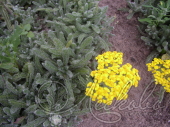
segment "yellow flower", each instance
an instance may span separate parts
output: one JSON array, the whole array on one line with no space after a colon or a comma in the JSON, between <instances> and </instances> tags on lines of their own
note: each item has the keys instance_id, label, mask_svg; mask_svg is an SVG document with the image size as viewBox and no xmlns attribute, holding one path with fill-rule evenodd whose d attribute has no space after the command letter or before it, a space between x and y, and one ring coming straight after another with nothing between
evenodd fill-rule
<instances>
[{"instance_id":1,"label":"yellow flower","mask_svg":"<svg viewBox=\"0 0 170 127\"><path fill-rule=\"evenodd\" d=\"M87 84L86 92L86 96L90 96L92 99L92 101L96 101L99 103L103 103L109 105L111 105L112 102L115 97L118 100L127 99L128 95L129 94L127 94L131 86L134 85L136 88L138 84L139 79L140 81L140 77L138 74L138 70L133 68L132 69L132 65L128 63L124 65L120 65L123 63L123 53L117 52L116 51L112 52L109 51L97 56L96 59L98 61L98 65L97 69L98 70L92 71L90 75L94 78L94 83L91 83L91 82Z\"/></svg>"},{"instance_id":2,"label":"yellow flower","mask_svg":"<svg viewBox=\"0 0 170 127\"><path fill-rule=\"evenodd\" d=\"M155 84L161 84L167 92L170 92L170 79L169 81L170 73L170 60L164 60L156 58L153 58L155 59L151 62L153 63L148 63L147 65L148 67L148 71L151 71L153 74L155 82Z\"/></svg>"}]
</instances>

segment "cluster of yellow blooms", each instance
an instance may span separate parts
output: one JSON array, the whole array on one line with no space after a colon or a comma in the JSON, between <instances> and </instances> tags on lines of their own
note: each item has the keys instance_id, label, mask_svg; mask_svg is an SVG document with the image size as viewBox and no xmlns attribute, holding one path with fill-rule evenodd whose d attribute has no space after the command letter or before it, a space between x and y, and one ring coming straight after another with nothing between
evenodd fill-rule
<instances>
[{"instance_id":1,"label":"cluster of yellow blooms","mask_svg":"<svg viewBox=\"0 0 170 127\"><path fill-rule=\"evenodd\" d=\"M155 84L161 84L167 92L170 92L170 60L164 60L156 58L153 58L155 59L151 62L153 63L149 63L147 64L148 68L148 71L151 71L153 74L155 80Z\"/></svg>"},{"instance_id":2,"label":"cluster of yellow blooms","mask_svg":"<svg viewBox=\"0 0 170 127\"><path fill-rule=\"evenodd\" d=\"M90 75L94 78L94 82L89 82L87 85L86 92L86 96L90 96L92 99L92 101L96 101L99 103L103 103L109 105L111 105L114 98L115 98L118 100L126 99L128 96L128 92L132 85L133 86L137 87L138 86L138 82L140 79L139 75L138 74L138 70L134 68L132 68L132 65L128 63L123 65L122 66L123 60L123 53L114 51L114 52L109 51L97 56L96 59L98 61L98 65L97 70L93 71L92 71Z\"/></svg>"}]
</instances>

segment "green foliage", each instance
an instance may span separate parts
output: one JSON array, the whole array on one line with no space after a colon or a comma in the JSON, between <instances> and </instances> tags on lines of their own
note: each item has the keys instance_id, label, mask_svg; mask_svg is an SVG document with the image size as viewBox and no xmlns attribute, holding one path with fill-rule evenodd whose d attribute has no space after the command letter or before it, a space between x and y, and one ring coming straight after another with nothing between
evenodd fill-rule
<instances>
[{"instance_id":1,"label":"green foliage","mask_svg":"<svg viewBox=\"0 0 170 127\"><path fill-rule=\"evenodd\" d=\"M75 1L67 0L60 1L56 0L49 0L33 1L17 0L15 1L11 1L11 6L13 13L11 17L11 23L15 26L11 35L10 32L0 33L5 35L1 39L0 47L2 52L0 66L1 70L0 77L0 113L2 114L0 117L0 126L9 125L27 127L36 127L45 126L43 127L59 126L63 127L68 126L74 126L75 120L77 120L77 115L81 115L89 111L86 104L88 100L85 97L85 92L86 84L91 81L89 74L95 67L94 57L100 53L109 50L109 45L107 42L107 37L109 36L112 29L110 25L114 18L108 18L106 15L107 7L99 8L95 0L73 0Z\"/></svg>"},{"instance_id":2,"label":"green foliage","mask_svg":"<svg viewBox=\"0 0 170 127\"><path fill-rule=\"evenodd\" d=\"M12 30L12 27L11 22L9 16L8 12L9 13L11 13L11 11L8 5L8 3L7 5L5 0L3 1L1 1L0 4L0 14L1 14L3 19L4 19L8 29L11 30Z\"/></svg>"},{"instance_id":3,"label":"green foliage","mask_svg":"<svg viewBox=\"0 0 170 127\"><path fill-rule=\"evenodd\" d=\"M151 47L152 47L153 50L147 58L146 61L146 63L150 63L152 62L154 58L158 57L162 59L162 60L166 60L169 59L170 51L170 7L170 0L146 0L135 0L137 1L132 2L128 0L129 6L133 11L129 14L130 18L134 13L132 12L140 12L144 15L138 15L140 16L139 20L142 24L142 26L140 28L138 25L138 28L142 35L141 38L145 43L147 45ZM161 103L163 99L165 91L163 87L161 87L159 92L158 93L158 99L159 103ZM131 5L133 3L133 5L137 5L138 3L142 3L139 8ZM153 83L153 81L150 82Z\"/></svg>"},{"instance_id":4,"label":"green foliage","mask_svg":"<svg viewBox=\"0 0 170 127\"><path fill-rule=\"evenodd\" d=\"M157 0L132 0L134 1L130 0L126 0L129 8L121 8L120 10L124 11L128 11L129 12L129 16L128 14L127 19L131 19L135 13L140 13L138 12L147 13L148 9L147 11L143 5L149 5L155 2Z\"/></svg>"},{"instance_id":5,"label":"green foliage","mask_svg":"<svg viewBox=\"0 0 170 127\"><path fill-rule=\"evenodd\" d=\"M143 25L143 27L138 27L140 31L143 35L141 38L145 43L147 45L154 48L157 51L153 51L148 57L147 62L149 58L150 59L149 61L153 59L154 57L159 56L160 56L166 53L170 54L170 44L169 46L170 38L170 24L169 26L170 20L170 15L169 17L170 11L170 0L164 0L160 1L156 0L148 0L144 1L140 0L139 2L138 0L133 2L129 1L128 0L129 7L134 11L132 12L136 12L135 10L139 10L137 12L141 12L143 15L144 16L140 16L139 20ZM137 5L140 4L140 7L134 5ZM131 12L129 15L133 15ZM146 32L143 32L144 31Z\"/></svg>"},{"instance_id":6,"label":"green foliage","mask_svg":"<svg viewBox=\"0 0 170 127\"><path fill-rule=\"evenodd\" d=\"M11 34L11 35L5 38L3 37L0 38L0 69L5 69L11 72L14 71L18 71L18 69L17 68L13 69L15 68L13 67L17 67L18 54L19 52L18 48L21 43L21 41L20 37L23 36L25 37L26 36L30 38L31 38L35 35L30 31L31 27L30 24L25 24L27 25L23 25L17 26ZM30 34L31 32L33 36L30 36Z\"/></svg>"},{"instance_id":7,"label":"green foliage","mask_svg":"<svg viewBox=\"0 0 170 127\"><path fill-rule=\"evenodd\" d=\"M170 20L169 14L170 12L170 0L165 1L167 2L161 1L155 7L153 6L144 6L151 9L149 13L146 18L139 19L140 22L146 24L147 26L147 28L145 30L148 36L142 36L141 39L145 41L147 45L155 47L157 51L161 54L167 53L170 54L170 44L169 46L170 39L169 34L170 36L170 24L169 26Z\"/></svg>"}]
</instances>

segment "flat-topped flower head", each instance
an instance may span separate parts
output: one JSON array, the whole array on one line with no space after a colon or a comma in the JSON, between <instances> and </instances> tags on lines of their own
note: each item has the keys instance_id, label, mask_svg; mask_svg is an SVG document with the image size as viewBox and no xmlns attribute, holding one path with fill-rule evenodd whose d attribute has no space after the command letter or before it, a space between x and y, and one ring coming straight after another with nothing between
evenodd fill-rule
<instances>
[{"instance_id":1,"label":"flat-topped flower head","mask_svg":"<svg viewBox=\"0 0 170 127\"><path fill-rule=\"evenodd\" d=\"M163 60L158 58L154 58L154 60L150 63L147 64L148 70L149 71L151 71L154 77L155 83L156 84L161 84L164 88L166 91L166 92L170 92L170 60Z\"/></svg>"},{"instance_id":2,"label":"flat-topped flower head","mask_svg":"<svg viewBox=\"0 0 170 127\"><path fill-rule=\"evenodd\" d=\"M133 86L137 87L139 79L140 81L140 77L138 74L138 70L134 68L132 68L132 65L128 63L123 65L122 66L123 60L123 53L118 52L114 51L114 52L109 51L97 56L96 59L98 61L98 65L97 70L92 71L90 75L94 78L94 82L89 82L87 85L86 92L86 96L90 96L92 100L92 101L96 101L99 103L103 103L109 105L111 105L114 98L115 98L118 100L127 99L128 97L128 92L132 85Z\"/></svg>"}]
</instances>

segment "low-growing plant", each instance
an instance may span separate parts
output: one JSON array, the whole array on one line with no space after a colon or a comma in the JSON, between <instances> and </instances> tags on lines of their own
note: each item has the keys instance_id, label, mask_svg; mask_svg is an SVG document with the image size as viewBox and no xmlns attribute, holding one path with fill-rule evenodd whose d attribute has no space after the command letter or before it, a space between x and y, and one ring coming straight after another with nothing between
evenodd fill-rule
<instances>
[{"instance_id":1,"label":"low-growing plant","mask_svg":"<svg viewBox=\"0 0 170 127\"><path fill-rule=\"evenodd\" d=\"M13 27L11 20L11 16L13 12L12 13L11 7L9 1L5 0L1 0L3 1L0 1L0 37L3 38L1 37L6 37L6 36L11 34L13 29L14 29L14 25Z\"/></svg>"},{"instance_id":2,"label":"low-growing plant","mask_svg":"<svg viewBox=\"0 0 170 127\"><path fill-rule=\"evenodd\" d=\"M132 10L129 15L130 17L131 18L136 11L140 13L139 18L140 16L139 21L144 25L137 26L139 30L139 31L142 35L141 38L145 43L147 45L151 47L152 47L153 51L151 53L148 57L146 61L147 63L152 61L153 58L159 56L161 56L166 53L170 54L169 47L170 49L169 43L170 39L169 36L170 32L170 28L169 24L170 20L169 13L170 15L170 0L161 0L163 1L155 0L136 0L132 1L127 0L130 10Z\"/></svg>"},{"instance_id":3,"label":"low-growing plant","mask_svg":"<svg viewBox=\"0 0 170 127\"><path fill-rule=\"evenodd\" d=\"M89 97L93 100L91 101L96 101L99 103L103 103L111 106L113 99L117 98L115 99L119 100L126 99L128 98L128 92L132 85L133 86L137 87L140 78L138 74L138 70L133 68L132 69L132 65L128 63L123 65L122 66L123 60L122 61L123 54L115 51L113 52L111 52L109 51L97 56L96 59L98 61L98 65L97 70L93 71L92 71L90 75L94 78L94 82L89 82L87 85L86 92L86 96L91 96Z\"/></svg>"},{"instance_id":4,"label":"low-growing plant","mask_svg":"<svg viewBox=\"0 0 170 127\"><path fill-rule=\"evenodd\" d=\"M20 5L15 5L13 8L14 13L18 15L15 17L17 24L21 23L26 24L26 28L31 26L31 35L29 30L24 28L24 32L20 32L25 36L16 35L20 39L20 44L15 46L18 52L15 60L18 66L14 66L18 71L7 71L14 69L9 67L1 70L0 81L0 111L2 115L0 123L1 126L12 126L33 127L31 126L39 127L62 126L60 127L70 126L74 126L74 123L78 116L89 111L86 105L87 101L87 97L85 100L85 94L86 84L91 81L89 74L96 66L94 58L96 56L103 51L109 51L109 45L107 42L107 38L112 28L110 25L114 18L109 18L105 15L107 8L100 8L95 0L91 1L87 0L77 0L73 1L67 0L60 1L54 0L49 0L51 1L32 2L30 7L24 8L20 7ZM13 43L12 39L9 43ZM9 49L4 50L10 52Z\"/></svg>"},{"instance_id":5,"label":"low-growing plant","mask_svg":"<svg viewBox=\"0 0 170 127\"><path fill-rule=\"evenodd\" d=\"M129 12L129 16L128 14L127 19L131 19L134 15L136 13L142 13L140 12L145 13L148 11L143 5L149 5L155 2L157 0L126 0L127 2L128 8L122 8L118 10L125 11L125 12L128 11Z\"/></svg>"},{"instance_id":6,"label":"low-growing plant","mask_svg":"<svg viewBox=\"0 0 170 127\"><path fill-rule=\"evenodd\" d=\"M10 71L15 71L19 70L17 69L18 67L17 62L19 58L18 56L19 54L19 50L18 48L21 43L21 41L20 37L22 36L28 38L30 38L34 36L34 34L30 31L31 27L30 24L25 24L27 25L23 25L17 26L11 34L11 35L4 38L5 37L1 37L0 40L0 69L4 69Z\"/></svg>"},{"instance_id":7,"label":"low-growing plant","mask_svg":"<svg viewBox=\"0 0 170 127\"><path fill-rule=\"evenodd\" d=\"M147 64L148 70L149 71L151 71L153 75L155 84L160 84L162 87L162 89L159 95L159 98L160 102L161 102L164 96L164 92L170 92L170 56L168 54L164 54L161 58L154 58L154 60L150 63Z\"/></svg>"},{"instance_id":8,"label":"low-growing plant","mask_svg":"<svg viewBox=\"0 0 170 127\"><path fill-rule=\"evenodd\" d=\"M139 21L147 25L147 28L145 30L148 36L147 37L143 36L140 38L145 41L147 45L151 46L156 47L157 51L160 53L170 53L169 49L170 47L169 43L170 39L169 35L170 33L170 24L169 26L170 20L169 14L170 12L170 0L169 0L165 2L161 1L160 2L156 7L152 6L144 6L150 8L151 11L150 12L147 17L148 18L139 19Z\"/></svg>"}]
</instances>

